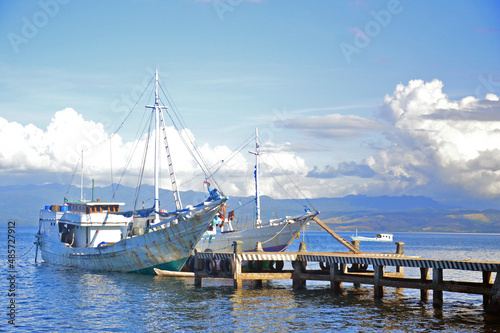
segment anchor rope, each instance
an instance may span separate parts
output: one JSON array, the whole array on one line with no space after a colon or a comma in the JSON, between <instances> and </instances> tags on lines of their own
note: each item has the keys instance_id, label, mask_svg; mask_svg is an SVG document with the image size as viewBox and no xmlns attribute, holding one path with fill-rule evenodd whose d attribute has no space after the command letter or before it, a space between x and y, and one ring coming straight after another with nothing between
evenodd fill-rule
<instances>
[{"instance_id":1,"label":"anchor rope","mask_svg":"<svg viewBox=\"0 0 500 333\"><path fill-rule=\"evenodd\" d=\"M35 243L33 243L29 250L25 253L18 258L22 258L32 250L35 245Z\"/></svg>"},{"instance_id":2,"label":"anchor rope","mask_svg":"<svg viewBox=\"0 0 500 333\"><path fill-rule=\"evenodd\" d=\"M286 222L282 229L272 237L269 239L263 242L260 243L264 244L272 240L278 236L281 232L283 232L284 229L288 226L288 222Z\"/></svg>"}]
</instances>

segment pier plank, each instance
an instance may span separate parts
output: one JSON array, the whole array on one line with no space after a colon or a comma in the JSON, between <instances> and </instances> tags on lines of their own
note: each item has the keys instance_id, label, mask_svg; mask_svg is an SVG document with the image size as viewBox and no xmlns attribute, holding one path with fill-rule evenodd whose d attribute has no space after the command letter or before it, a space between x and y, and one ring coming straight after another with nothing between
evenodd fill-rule
<instances>
[{"instance_id":1,"label":"pier plank","mask_svg":"<svg viewBox=\"0 0 500 333\"><path fill-rule=\"evenodd\" d=\"M253 280L258 281L280 279L291 279L293 283L293 289L298 289L305 286L307 280L325 281L330 282L330 287L334 293L341 293L343 283L352 283L356 286L363 284L374 285L374 298L382 298L384 293L384 287L415 289L420 289L421 301L427 301L429 296L429 290L433 290L433 305L438 308L443 306L443 292L453 292L483 295L484 304L488 306L484 309L500 314L500 262L464 260L451 260L427 259L416 256L405 256L402 244L398 244L397 253L306 252L305 244L301 245L299 252L244 252L238 251L235 245L235 252L202 253L195 251L195 286L200 287L202 278L216 277L206 274L203 268L203 260L224 260L229 259L234 261L234 269L232 275L224 273L217 273L218 278L232 278L234 282L234 288L241 289L243 280ZM254 272L242 272L242 262L251 261L288 261L292 263L293 271L272 272L268 271ZM446 269L466 271L482 271L483 282L447 281L443 280L443 272ZM404 277L403 267L412 267L420 269L420 278L408 278ZM306 269L308 261L322 263L330 268L322 270ZM359 267L361 265L371 265L374 270L361 272L348 269L348 265ZM384 267L396 267L396 273L386 273ZM496 271L496 277L493 284L493 275ZM432 268L432 279L428 276Z\"/></svg>"}]
</instances>

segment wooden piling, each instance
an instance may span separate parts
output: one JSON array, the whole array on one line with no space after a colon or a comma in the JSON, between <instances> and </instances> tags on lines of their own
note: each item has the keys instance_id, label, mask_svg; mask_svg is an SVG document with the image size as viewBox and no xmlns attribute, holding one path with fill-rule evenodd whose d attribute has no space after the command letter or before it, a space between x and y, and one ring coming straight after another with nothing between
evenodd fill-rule
<instances>
[{"instance_id":1,"label":"wooden piling","mask_svg":"<svg viewBox=\"0 0 500 333\"><path fill-rule=\"evenodd\" d=\"M498 265L495 281L492 287L491 294L491 296L487 305L485 309L486 309L487 312L495 313L500 315L500 265Z\"/></svg>"},{"instance_id":2,"label":"wooden piling","mask_svg":"<svg viewBox=\"0 0 500 333\"><path fill-rule=\"evenodd\" d=\"M339 264L335 263L331 263L333 264L330 264L330 287L333 291L333 292L338 294L341 293L342 289L342 282L338 281L338 277L341 273L339 269Z\"/></svg>"},{"instance_id":3,"label":"wooden piling","mask_svg":"<svg viewBox=\"0 0 500 333\"><path fill-rule=\"evenodd\" d=\"M233 249L235 265L233 265L234 269L233 276L233 285L235 289L242 289L242 260L241 260L239 255L243 254L242 253L242 246L243 242L241 241L234 241L233 244Z\"/></svg>"},{"instance_id":4,"label":"wooden piling","mask_svg":"<svg viewBox=\"0 0 500 333\"><path fill-rule=\"evenodd\" d=\"M260 241L257 241L256 244L254 251L258 252L262 252L263 251L262 244ZM263 286L263 280L261 279L259 280L255 280L255 287L259 287L259 288Z\"/></svg>"},{"instance_id":5,"label":"wooden piling","mask_svg":"<svg viewBox=\"0 0 500 333\"><path fill-rule=\"evenodd\" d=\"M443 293L442 289L443 281L443 269L439 268L433 268L433 281L432 279L433 287L433 306L436 308L441 308L443 304Z\"/></svg>"},{"instance_id":6,"label":"wooden piling","mask_svg":"<svg viewBox=\"0 0 500 333\"><path fill-rule=\"evenodd\" d=\"M427 268L420 268L420 273L421 277L420 279L422 283L426 283L429 279L429 275L430 269L426 267ZM428 301L429 297L429 289L420 289L421 301L426 302Z\"/></svg>"},{"instance_id":7,"label":"wooden piling","mask_svg":"<svg viewBox=\"0 0 500 333\"><path fill-rule=\"evenodd\" d=\"M383 296L384 292L384 288L382 284L381 285L381 280L384 278L385 266L380 265L376 265L375 267L374 265L374 297L377 299L381 299Z\"/></svg>"},{"instance_id":8,"label":"wooden piling","mask_svg":"<svg viewBox=\"0 0 500 333\"><path fill-rule=\"evenodd\" d=\"M483 285L487 286L488 285L493 283L492 278L492 272L490 271L483 271L482 273L483 281ZM483 295L483 305L486 306L490 303L491 299L491 295Z\"/></svg>"},{"instance_id":9,"label":"wooden piling","mask_svg":"<svg viewBox=\"0 0 500 333\"><path fill-rule=\"evenodd\" d=\"M210 278L216 275L206 273L203 267L203 260L216 260L224 262L224 272L217 273L217 278L232 278L236 289L242 289L242 280L257 280L292 279L294 290L304 287L306 280L329 281L331 290L336 293L341 293L344 282L356 284L374 284L374 299L381 299L384 295L384 287L419 289L421 293L421 300L425 302L429 296L429 290L433 290L433 304L437 309L443 306L443 291L484 295L485 311L500 315L500 262L460 260L423 259L419 257L403 256L401 247L396 251L401 253L362 253L358 254L342 252L330 253L308 253L304 242L299 247L300 252L241 252L241 242L233 242L234 252L227 252L205 253L195 249L195 286L200 287L202 278ZM259 261L292 261L293 271L274 271L242 272L241 263L248 260ZM443 280L443 269L482 272L484 279L480 282L450 281ZM406 278L397 273L385 272L385 267L417 267L420 271L420 278ZM307 262L320 262L329 265L329 271L320 270L313 268L306 270ZM374 268L374 272L348 270L348 265L370 265ZM429 272L432 267L432 279L429 279ZM227 265L227 260L231 260L230 270ZM492 272L496 272L494 284Z\"/></svg>"},{"instance_id":10,"label":"wooden piling","mask_svg":"<svg viewBox=\"0 0 500 333\"><path fill-rule=\"evenodd\" d=\"M302 288L306 286L306 279L301 278L302 273L304 273L307 263L306 261L299 261L295 260L292 264L294 270L292 275L293 283L292 281L293 289L296 290ZM298 252L300 253L307 252L307 247L305 242L301 242L299 246L299 248Z\"/></svg>"},{"instance_id":11,"label":"wooden piling","mask_svg":"<svg viewBox=\"0 0 500 333\"><path fill-rule=\"evenodd\" d=\"M404 255L404 242L396 242L396 254L403 255ZM396 266L396 272L400 277L404 277L404 267L402 266Z\"/></svg>"},{"instance_id":12,"label":"wooden piling","mask_svg":"<svg viewBox=\"0 0 500 333\"><path fill-rule=\"evenodd\" d=\"M360 241L358 240L352 240L351 242L353 246L361 252L360 247ZM359 271L361 266L360 264L352 264L352 267L353 271ZM355 283L352 285L356 288L359 288L360 286L360 284L359 283Z\"/></svg>"},{"instance_id":13,"label":"wooden piling","mask_svg":"<svg viewBox=\"0 0 500 333\"><path fill-rule=\"evenodd\" d=\"M195 249L194 260L194 272L195 276L194 281L195 287L201 287L202 283L202 278L200 274L200 272L203 268L203 259L199 259L197 254L200 252L200 249L198 248Z\"/></svg>"}]
</instances>

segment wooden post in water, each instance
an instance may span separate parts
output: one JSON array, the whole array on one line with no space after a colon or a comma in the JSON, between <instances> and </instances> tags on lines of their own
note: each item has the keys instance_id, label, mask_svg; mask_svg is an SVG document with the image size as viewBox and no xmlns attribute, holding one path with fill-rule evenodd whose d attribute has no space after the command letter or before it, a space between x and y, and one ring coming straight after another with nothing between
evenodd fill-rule
<instances>
[{"instance_id":1,"label":"wooden post in water","mask_svg":"<svg viewBox=\"0 0 500 333\"><path fill-rule=\"evenodd\" d=\"M360 241L358 240L353 240L351 242L355 248L357 248L361 253L360 248ZM352 269L353 267L354 271L359 271L360 269L360 264L352 264ZM353 283L354 288L358 288L360 287L360 283Z\"/></svg>"},{"instance_id":2,"label":"wooden post in water","mask_svg":"<svg viewBox=\"0 0 500 333\"><path fill-rule=\"evenodd\" d=\"M199 273L199 271L203 270L203 259L199 259L198 256L198 254L200 250L197 248L195 248L194 255L194 268L195 280L194 278L195 287L201 287L202 285L202 279Z\"/></svg>"},{"instance_id":3,"label":"wooden post in water","mask_svg":"<svg viewBox=\"0 0 500 333\"><path fill-rule=\"evenodd\" d=\"M441 290L437 290L442 286L443 280L443 270L440 268L433 268L433 306L436 308L441 308L443 304L443 291Z\"/></svg>"},{"instance_id":4,"label":"wooden post in water","mask_svg":"<svg viewBox=\"0 0 500 333\"><path fill-rule=\"evenodd\" d=\"M490 271L483 271L482 273L483 281L483 285L487 286L492 283L492 272ZM491 299L491 295L483 295L483 306L487 306L490 303Z\"/></svg>"},{"instance_id":5,"label":"wooden post in water","mask_svg":"<svg viewBox=\"0 0 500 333\"><path fill-rule=\"evenodd\" d=\"M404 255L404 242L396 242L396 254ZM404 267L400 266L396 266L396 272L398 277L404 277Z\"/></svg>"},{"instance_id":6,"label":"wooden post in water","mask_svg":"<svg viewBox=\"0 0 500 333\"><path fill-rule=\"evenodd\" d=\"M420 269L421 281L425 281L429 280L429 268L423 268L421 267ZM426 302L428 301L429 297L429 289L420 289L421 301Z\"/></svg>"},{"instance_id":7,"label":"wooden post in water","mask_svg":"<svg viewBox=\"0 0 500 333\"><path fill-rule=\"evenodd\" d=\"M257 240L256 245L254 250L257 252L263 252L262 244L259 240L258 242ZM262 287L263 283L263 280L255 280L255 287ZM261 265L257 265L255 266L259 266ZM262 264L262 263L263 262L259 263Z\"/></svg>"},{"instance_id":8,"label":"wooden post in water","mask_svg":"<svg viewBox=\"0 0 500 333\"><path fill-rule=\"evenodd\" d=\"M242 289L242 267L241 269L242 263L240 258L241 257L237 256L242 254L242 246L243 242L241 241L234 241L232 246L233 246L234 259L235 263L233 267L234 267L233 278L233 287L236 289Z\"/></svg>"},{"instance_id":9,"label":"wooden post in water","mask_svg":"<svg viewBox=\"0 0 500 333\"><path fill-rule=\"evenodd\" d=\"M330 266L330 287L333 291L333 292L338 294L341 293L342 289L342 282L339 282L335 281L336 277L340 275L339 264L337 263L331 263Z\"/></svg>"},{"instance_id":10,"label":"wooden post in water","mask_svg":"<svg viewBox=\"0 0 500 333\"><path fill-rule=\"evenodd\" d=\"M378 299L382 298L384 293L384 289L383 285L380 284L380 280L384 277L385 266L374 266L374 296L377 300Z\"/></svg>"},{"instance_id":11,"label":"wooden post in water","mask_svg":"<svg viewBox=\"0 0 500 333\"><path fill-rule=\"evenodd\" d=\"M292 275L293 283L293 289L296 290L302 288L306 286L306 280L303 280L300 276L305 270L305 268L307 264L307 262L301 261L293 261L292 264L294 271ZM299 246L299 248L298 252L307 252L306 242L301 242Z\"/></svg>"},{"instance_id":12,"label":"wooden post in water","mask_svg":"<svg viewBox=\"0 0 500 333\"><path fill-rule=\"evenodd\" d=\"M495 281L492 287L491 296L488 306L486 307L486 311L488 312L500 314L500 265L498 265Z\"/></svg>"},{"instance_id":13,"label":"wooden post in water","mask_svg":"<svg viewBox=\"0 0 500 333\"><path fill-rule=\"evenodd\" d=\"M396 254L400 255L404 255L404 242L396 242ZM404 277L404 267L402 266L396 266L396 273L397 277ZM396 292L402 292L403 290L403 288L396 288Z\"/></svg>"}]
</instances>

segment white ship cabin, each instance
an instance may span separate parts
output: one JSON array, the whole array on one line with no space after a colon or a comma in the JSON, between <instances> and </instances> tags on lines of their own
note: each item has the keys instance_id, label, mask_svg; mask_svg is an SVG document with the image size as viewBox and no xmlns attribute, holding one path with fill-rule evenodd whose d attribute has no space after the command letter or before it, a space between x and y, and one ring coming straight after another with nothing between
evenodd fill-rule
<instances>
[{"instance_id":1,"label":"white ship cabin","mask_svg":"<svg viewBox=\"0 0 500 333\"><path fill-rule=\"evenodd\" d=\"M376 237L377 239L385 241L393 241L393 234L377 234Z\"/></svg>"},{"instance_id":2,"label":"white ship cabin","mask_svg":"<svg viewBox=\"0 0 500 333\"><path fill-rule=\"evenodd\" d=\"M84 202L69 202L63 205L58 205L46 206L40 213L40 220L46 228L51 229L51 238L57 237L59 241L63 243L68 247L96 247L108 245L115 243L126 237L128 225L132 223L132 217L126 217L120 214L114 214L119 212L124 203L108 202L101 202L98 198L98 201Z\"/></svg>"}]
</instances>

